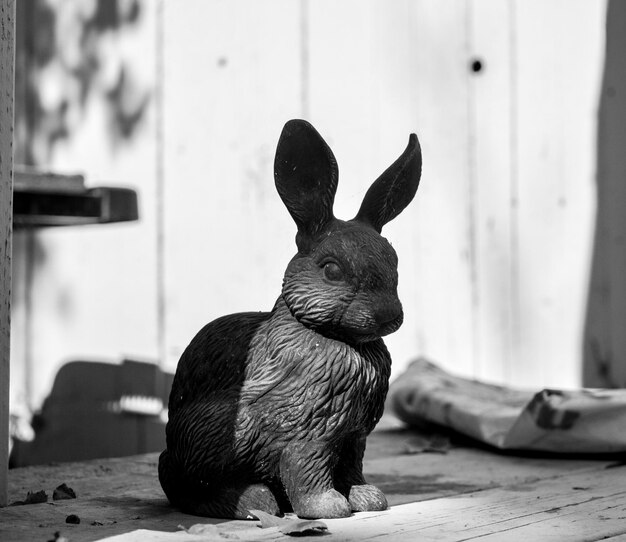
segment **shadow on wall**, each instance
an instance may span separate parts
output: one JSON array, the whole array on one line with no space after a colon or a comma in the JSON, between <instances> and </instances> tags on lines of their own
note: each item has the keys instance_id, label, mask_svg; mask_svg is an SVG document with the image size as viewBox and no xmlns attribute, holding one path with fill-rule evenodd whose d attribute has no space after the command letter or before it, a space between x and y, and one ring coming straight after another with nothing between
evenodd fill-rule
<instances>
[{"instance_id":1,"label":"shadow on wall","mask_svg":"<svg viewBox=\"0 0 626 542\"><path fill-rule=\"evenodd\" d=\"M126 58L122 47L125 37L139 31L147 12L145 0L96 0L76 2L61 2L50 0L19 0L16 4L16 34L14 162L17 166L35 166L46 170L53 158L56 144L74 137L96 103L106 112L107 124L101 135L102 147L108 145L112 151L139 136L152 95L152 88L141 83L130 59ZM35 341L31 330L32 300L31 295L32 287L41 272L45 272L49 255L36 230L28 228L15 232L13 247L13 323L12 340L20 346L12 350L20 357L13 356L13 363L19 365L19 370L11 371L24 381L24 392L12 400L12 413L29 411L36 371L31 358L31 346Z\"/></svg>"},{"instance_id":2,"label":"shadow on wall","mask_svg":"<svg viewBox=\"0 0 626 542\"><path fill-rule=\"evenodd\" d=\"M16 93L15 116L15 163L22 165L42 165L49 161L50 153L56 141L70 137L72 130L84 115L87 103L92 94L98 94L106 105L109 116L109 135L113 144L131 138L137 125L143 117L150 98L149 90L139 88L128 65L124 61L111 54L116 35L137 24L141 15L141 3L137 0L98 0L94 2L70 2L52 3L45 0L21 0L17 3L16 26Z\"/></svg>"},{"instance_id":3,"label":"shadow on wall","mask_svg":"<svg viewBox=\"0 0 626 542\"><path fill-rule=\"evenodd\" d=\"M163 372L154 364L126 360L120 365L97 362L77 361L68 363L59 370L52 389L41 410L31 421L36 434L32 443L14 439L10 462L11 468L52 462L75 461L108 457L115 457L162 451L165 447L165 428L168 398L173 379L173 374Z\"/></svg>"},{"instance_id":4,"label":"shadow on wall","mask_svg":"<svg viewBox=\"0 0 626 542\"><path fill-rule=\"evenodd\" d=\"M623 58L626 47L626 3L618 0L610 0L607 8L605 65L600 98L597 143L597 212L591 275L583 349L583 385L589 387L626 387L626 151L626 63Z\"/></svg>"}]
</instances>

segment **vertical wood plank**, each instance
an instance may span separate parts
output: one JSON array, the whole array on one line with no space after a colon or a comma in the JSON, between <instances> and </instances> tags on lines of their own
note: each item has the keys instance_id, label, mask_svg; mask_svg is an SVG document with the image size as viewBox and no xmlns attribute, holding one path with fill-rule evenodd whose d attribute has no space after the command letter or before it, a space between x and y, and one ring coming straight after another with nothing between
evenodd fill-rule
<instances>
[{"instance_id":1,"label":"vertical wood plank","mask_svg":"<svg viewBox=\"0 0 626 542\"><path fill-rule=\"evenodd\" d=\"M598 92L600 84L605 2L580 0L547 1L515 1L517 46L517 150L518 206L517 210L519 259L519 340L517 344L518 363L513 366L511 380L521 386L580 386L581 349L591 248L594 205L595 143Z\"/></svg>"},{"instance_id":2,"label":"vertical wood plank","mask_svg":"<svg viewBox=\"0 0 626 542\"><path fill-rule=\"evenodd\" d=\"M514 362L513 344L516 318L514 313L515 283L514 225L515 208L512 204L515 191L512 163L514 159L512 148L514 124L513 86L515 65L512 61L514 32L512 3L499 0L478 0L470 3L469 24L469 48L466 68L470 74L470 95L469 106L470 124L468 142L471 155L470 167L468 171L473 187L473 211L472 215L476 260L474 303L475 343L475 377L502 382L509 380Z\"/></svg>"},{"instance_id":3,"label":"vertical wood plank","mask_svg":"<svg viewBox=\"0 0 626 542\"><path fill-rule=\"evenodd\" d=\"M9 395L10 361L10 307L11 285L12 218L12 201L13 151L12 147L13 129L14 69L14 47L15 7L14 0L0 0L0 104L0 178L0 506L7 505L7 480L9 437Z\"/></svg>"}]
</instances>

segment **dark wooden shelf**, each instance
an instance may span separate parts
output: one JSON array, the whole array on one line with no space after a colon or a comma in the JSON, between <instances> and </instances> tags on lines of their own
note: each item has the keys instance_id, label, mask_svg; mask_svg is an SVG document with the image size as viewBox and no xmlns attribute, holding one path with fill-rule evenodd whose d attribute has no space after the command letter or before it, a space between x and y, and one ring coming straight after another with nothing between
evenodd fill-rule
<instances>
[{"instance_id":1,"label":"dark wooden shelf","mask_svg":"<svg viewBox=\"0 0 626 542\"><path fill-rule=\"evenodd\" d=\"M114 222L133 221L138 219L137 193L133 189L116 187L102 187L86 188L83 175L62 175L25 169L17 169L14 173L13 212L13 223L15 228L61 226L110 223Z\"/></svg>"}]
</instances>

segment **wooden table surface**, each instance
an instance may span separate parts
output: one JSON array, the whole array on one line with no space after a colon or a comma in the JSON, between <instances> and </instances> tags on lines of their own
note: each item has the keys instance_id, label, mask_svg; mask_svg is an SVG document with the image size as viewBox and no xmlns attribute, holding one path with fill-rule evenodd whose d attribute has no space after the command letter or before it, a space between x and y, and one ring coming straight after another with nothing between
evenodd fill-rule
<instances>
[{"instance_id":1,"label":"wooden table surface","mask_svg":"<svg viewBox=\"0 0 626 542\"><path fill-rule=\"evenodd\" d=\"M474 540L521 541L626 540L626 461L619 457L585 458L526 457L499 453L456 438L447 447L445 435L425 435L388 424L370 435L365 464L366 478L387 493L391 508L383 512L357 514L342 520L324 520L328 528L323 540L428 540L447 541ZM156 473L158 454L13 469L9 474L9 502L24 500L28 491L45 490L49 496L49 503L13 506L0 509L0 542L53 540L56 531L71 542L97 540L142 529L176 532L179 525L186 527L199 523L217 523L228 536L248 540L270 540L291 538L275 530L258 528L257 522L220 522L183 514L170 507L161 490ZM77 493L77 499L52 501L52 491L64 482ZM72 513L80 518L80 524L68 524L65 519ZM146 539L146 532L139 532L136 539Z\"/></svg>"}]
</instances>

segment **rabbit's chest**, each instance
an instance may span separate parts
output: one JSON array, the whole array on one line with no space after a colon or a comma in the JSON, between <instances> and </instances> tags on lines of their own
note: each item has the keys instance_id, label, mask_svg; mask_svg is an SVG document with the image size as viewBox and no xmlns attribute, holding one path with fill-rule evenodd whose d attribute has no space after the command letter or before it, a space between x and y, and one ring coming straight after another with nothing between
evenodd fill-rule
<instances>
[{"instance_id":1,"label":"rabbit's chest","mask_svg":"<svg viewBox=\"0 0 626 542\"><path fill-rule=\"evenodd\" d=\"M390 362L382 354L376 358L366 356L359 352L352 350L344 359L344 363L338 363L326 367L328 378L331 383L330 387L331 395L329 399L331 415L323 422L328 430L337 430L342 431L347 427L369 433L382 414L382 410L388 386L388 373L386 369ZM312 416L317 415L314 409Z\"/></svg>"},{"instance_id":2,"label":"rabbit's chest","mask_svg":"<svg viewBox=\"0 0 626 542\"><path fill-rule=\"evenodd\" d=\"M388 353L382 344L371 345L360 351L348 345L313 335L293 349L284 348L282 354L276 355L271 343L265 353L266 368L264 373L251 374L245 385L246 416L252 416L260 425L272 430L291 435L300 434L315 438L331 438L346 432L370 432L381 415L388 384L390 361Z\"/></svg>"}]
</instances>

